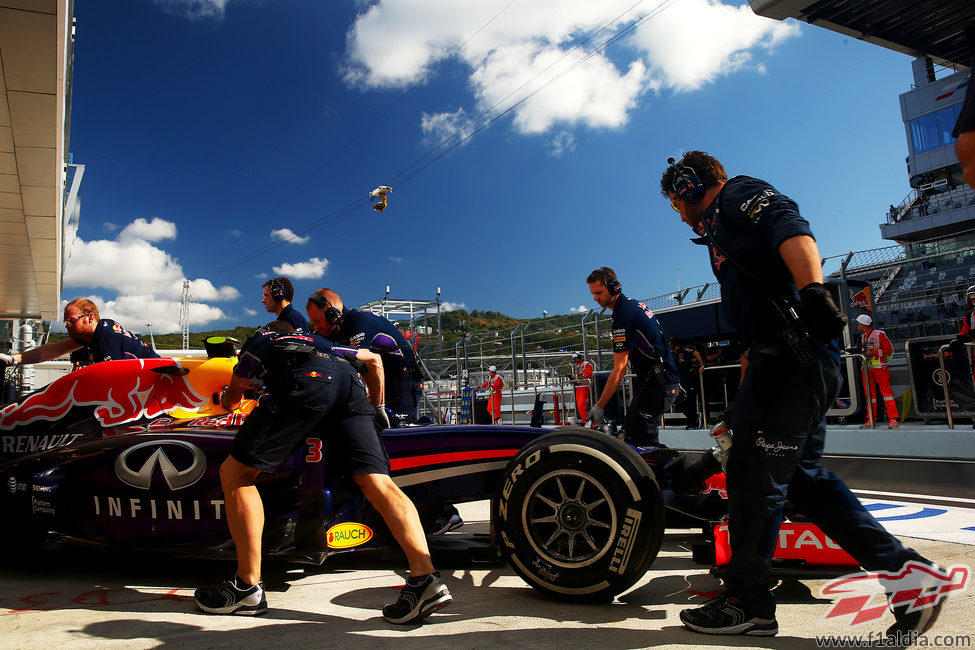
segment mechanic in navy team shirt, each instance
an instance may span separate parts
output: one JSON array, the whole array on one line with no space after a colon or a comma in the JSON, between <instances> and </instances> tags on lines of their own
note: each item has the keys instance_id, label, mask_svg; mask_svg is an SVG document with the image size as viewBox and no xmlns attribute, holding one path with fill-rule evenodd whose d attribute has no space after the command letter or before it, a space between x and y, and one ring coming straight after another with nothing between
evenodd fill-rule
<instances>
[{"instance_id":1,"label":"mechanic in navy team shirt","mask_svg":"<svg viewBox=\"0 0 975 650\"><path fill-rule=\"evenodd\" d=\"M288 323L297 331L308 331L308 326L304 315L292 305L294 290L293 285L287 277L277 277L264 282L262 302L267 312L275 314L278 320Z\"/></svg>"},{"instance_id":2,"label":"mechanic in navy team shirt","mask_svg":"<svg viewBox=\"0 0 975 650\"><path fill-rule=\"evenodd\" d=\"M324 287L312 294L308 302L308 313L313 329L335 343L359 349L367 349L379 354L382 358L385 375L386 395L386 407L392 411L391 423L394 428L417 421L419 403L422 394L421 375L417 353L394 324L382 316L345 307L339 294Z\"/></svg>"},{"instance_id":3,"label":"mechanic in navy team shirt","mask_svg":"<svg viewBox=\"0 0 975 650\"><path fill-rule=\"evenodd\" d=\"M220 394L220 405L232 412L256 379L267 391L235 436L232 452L220 469L228 526L235 544L238 563L237 576L220 585L196 589L195 600L199 608L209 613L254 615L266 612L267 603L261 578L261 541L264 522L263 503L255 482L261 472L273 472L312 435L321 436L331 467L347 472L382 517L408 557L410 576L397 601L383 608L384 619L394 623L412 622L448 605L452 597L434 569L415 505L389 477L389 460L378 431L389 423L382 405L384 385L380 356L365 350L339 348L315 333L297 333L286 323L275 321L247 339L240 351L229 386ZM369 391L368 398L357 368L362 368ZM373 418L382 419L378 427Z\"/></svg>"},{"instance_id":4,"label":"mechanic in navy team shirt","mask_svg":"<svg viewBox=\"0 0 975 650\"><path fill-rule=\"evenodd\" d=\"M680 620L691 630L712 634L774 635L778 632L770 571L771 557L778 542L785 497L869 571L899 572L909 560L932 564L903 545L876 521L839 478L821 466L828 412L842 384L837 339L847 323L824 286L819 251L807 221L799 213L796 203L762 180L745 176L728 177L720 162L702 151L690 151L668 167L661 179L662 194L698 236L695 242L707 246L713 272L721 285L721 300L729 321L740 334L745 370L728 419L734 438L726 466L731 557L724 577L726 592L700 607L681 611ZM909 612L907 603L893 607L895 622L887 631L887 641L907 641L912 633L922 633L934 623L943 601Z\"/></svg>"},{"instance_id":5,"label":"mechanic in navy team shirt","mask_svg":"<svg viewBox=\"0 0 975 650\"><path fill-rule=\"evenodd\" d=\"M602 423L606 406L613 397L626 373L628 362L635 376L632 381L632 398L624 420L624 431L627 441L634 445L664 447L659 440L659 429L663 413L675 402L679 386L679 373L662 327L650 309L642 303L623 295L621 285L614 270L608 267L601 267L592 272L586 279L594 299L599 305L612 311L613 369L601 394L589 414L595 424Z\"/></svg>"},{"instance_id":6,"label":"mechanic in navy team shirt","mask_svg":"<svg viewBox=\"0 0 975 650\"><path fill-rule=\"evenodd\" d=\"M970 72L966 96L952 133L953 137L957 138L956 147L956 154L962 167L965 180L971 188L975 190L975 82ZM965 26L964 33L973 56L971 64L975 65L975 22ZM973 66L970 70L975 70Z\"/></svg>"},{"instance_id":7,"label":"mechanic in navy team shirt","mask_svg":"<svg viewBox=\"0 0 975 650\"><path fill-rule=\"evenodd\" d=\"M10 355L0 353L0 362L8 365L33 364L51 360L86 346L90 349L92 362L140 358L159 358L158 354L138 337L123 328L115 321L108 319L100 319L97 305L86 298L78 298L69 302L64 308L64 322L69 338L53 343L49 343L27 351Z\"/></svg>"}]
</instances>

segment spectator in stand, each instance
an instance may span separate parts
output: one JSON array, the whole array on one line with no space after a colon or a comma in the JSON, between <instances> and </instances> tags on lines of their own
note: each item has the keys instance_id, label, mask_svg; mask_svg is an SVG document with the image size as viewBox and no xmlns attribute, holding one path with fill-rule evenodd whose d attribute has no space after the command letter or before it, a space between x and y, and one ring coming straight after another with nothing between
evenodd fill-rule
<instances>
[{"instance_id":1,"label":"spectator in stand","mask_svg":"<svg viewBox=\"0 0 975 650\"><path fill-rule=\"evenodd\" d=\"M497 372L496 366L493 365L489 367L489 376L485 382L479 387L484 388L488 388L492 391L488 400L487 409L492 418L493 424L502 424L501 411L502 390L504 386L504 380Z\"/></svg>"},{"instance_id":2,"label":"spectator in stand","mask_svg":"<svg viewBox=\"0 0 975 650\"><path fill-rule=\"evenodd\" d=\"M860 352L867 357L863 379L865 391L870 390L871 399L869 407L873 415L873 422L877 421L878 412L877 403L877 393L879 392L883 398L889 428L893 429L899 426L897 405L890 384L890 373L888 364L893 352L893 347L885 332L873 327L871 315L861 314L856 320L858 329L862 336ZM861 428L871 428L869 423L861 426Z\"/></svg>"}]
</instances>

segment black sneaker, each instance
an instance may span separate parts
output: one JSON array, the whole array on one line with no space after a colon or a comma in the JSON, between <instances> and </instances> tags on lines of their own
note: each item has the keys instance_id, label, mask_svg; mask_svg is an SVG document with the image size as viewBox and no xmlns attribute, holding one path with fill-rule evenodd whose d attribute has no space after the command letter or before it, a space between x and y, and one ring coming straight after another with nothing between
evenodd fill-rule
<instances>
[{"instance_id":1,"label":"black sneaker","mask_svg":"<svg viewBox=\"0 0 975 650\"><path fill-rule=\"evenodd\" d=\"M432 613L448 606L452 598L446 586L442 581L439 572L435 571L421 579L418 584L411 584L412 577L402 589L396 602L383 607L383 616L389 623L404 624L417 621Z\"/></svg>"},{"instance_id":2,"label":"black sneaker","mask_svg":"<svg viewBox=\"0 0 975 650\"><path fill-rule=\"evenodd\" d=\"M743 602L725 592L716 598L697 608L681 610L679 619L687 627L695 631L707 634L773 636L779 631L775 618L761 618L752 616Z\"/></svg>"},{"instance_id":3,"label":"black sneaker","mask_svg":"<svg viewBox=\"0 0 975 650\"><path fill-rule=\"evenodd\" d=\"M432 536L435 535L441 535L459 528L464 524L463 520L454 506L448 506L437 518L430 526L430 530L427 534Z\"/></svg>"},{"instance_id":4,"label":"black sneaker","mask_svg":"<svg viewBox=\"0 0 975 650\"><path fill-rule=\"evenodd\" d=\"M886 642L889 647L907 647L917 642L917 638L929 630L936 622L946 598L942 597L933 604L913 611L908 611L910 604L899 605L891 608L895 618L895 623L886 630Z\"/></svg>"},{"instance_id":5,"label":"black sneaker","mask_svg":"<svg viewBox=\"0 0 975 650\"><path fill-rule=\"evenodd\" d=\"M197 588L193 597L199 609L205 612L217 614L255 615L264 614L267 610L267 604L263 582L242 589L238 587L236 576L234 580L226 581L222 585Z\"/></svg>"}]
</instances>

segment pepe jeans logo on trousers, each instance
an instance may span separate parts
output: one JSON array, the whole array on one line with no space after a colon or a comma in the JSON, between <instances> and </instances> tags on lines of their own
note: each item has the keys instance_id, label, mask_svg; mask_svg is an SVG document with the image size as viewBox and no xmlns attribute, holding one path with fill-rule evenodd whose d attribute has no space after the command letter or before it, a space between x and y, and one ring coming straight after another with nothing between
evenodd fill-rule
<instances>
[{"instance_id":1,"label":"pepe jeans logo on trousers","mask_svg":"<svg viewBox=\"0 0 975 650\"><path fill-rule=\"evenodd\" d=\"M755 442L756 446L762 448L766 455L779 457L784 456L788 453L795 452L799 449L797 445L785 445L780 441L768 442L762 437L758 437Z\"/></svg>"}]
</instances>

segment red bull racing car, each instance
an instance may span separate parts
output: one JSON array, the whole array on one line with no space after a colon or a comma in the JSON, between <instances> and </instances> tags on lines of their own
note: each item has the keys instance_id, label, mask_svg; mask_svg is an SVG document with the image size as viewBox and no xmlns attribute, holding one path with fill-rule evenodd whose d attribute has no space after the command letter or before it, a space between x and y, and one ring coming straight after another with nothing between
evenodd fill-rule
<instances>
[{"instance_id":1,"label":"red bull racing car","mask_svg":"<svg viewBox=\"0 0 975 650\"><path fill-rule=\"evenodd\" d=\"M250 400L230 414L219 406L218 392L227 384L235 359L218 357L111 361L95 364L69 374L17 402L0 408L0 514L23 541L45 540L197 556L234 555L226 523L218 469L230 450L234 434L255 404ZM642 577L660 550L668 509L703 524L715 541L704 559L717 565L726 560L720 521L726 509L719 475L706 490L673 491L676 451L635 449L606 434L577 427L550 429L515 426L454 425L393 429L383 432L393 478L416 504L422 517L433 518L449 503L492 500L492 533L488 541L532 587L557 598L581 601L607 600L627 589ZM313 436L275 472L262 474L258 481L267 513L263 547L269 555L318 564L333 553L397 547L381 518L330 463L323 440ZM795 539L804 538L798 558L809 567L838 563L834 555L819 557L816 544L834 553L821 532L785 534L783 545L795 555Z\"/></svg>"}]
</instances>

